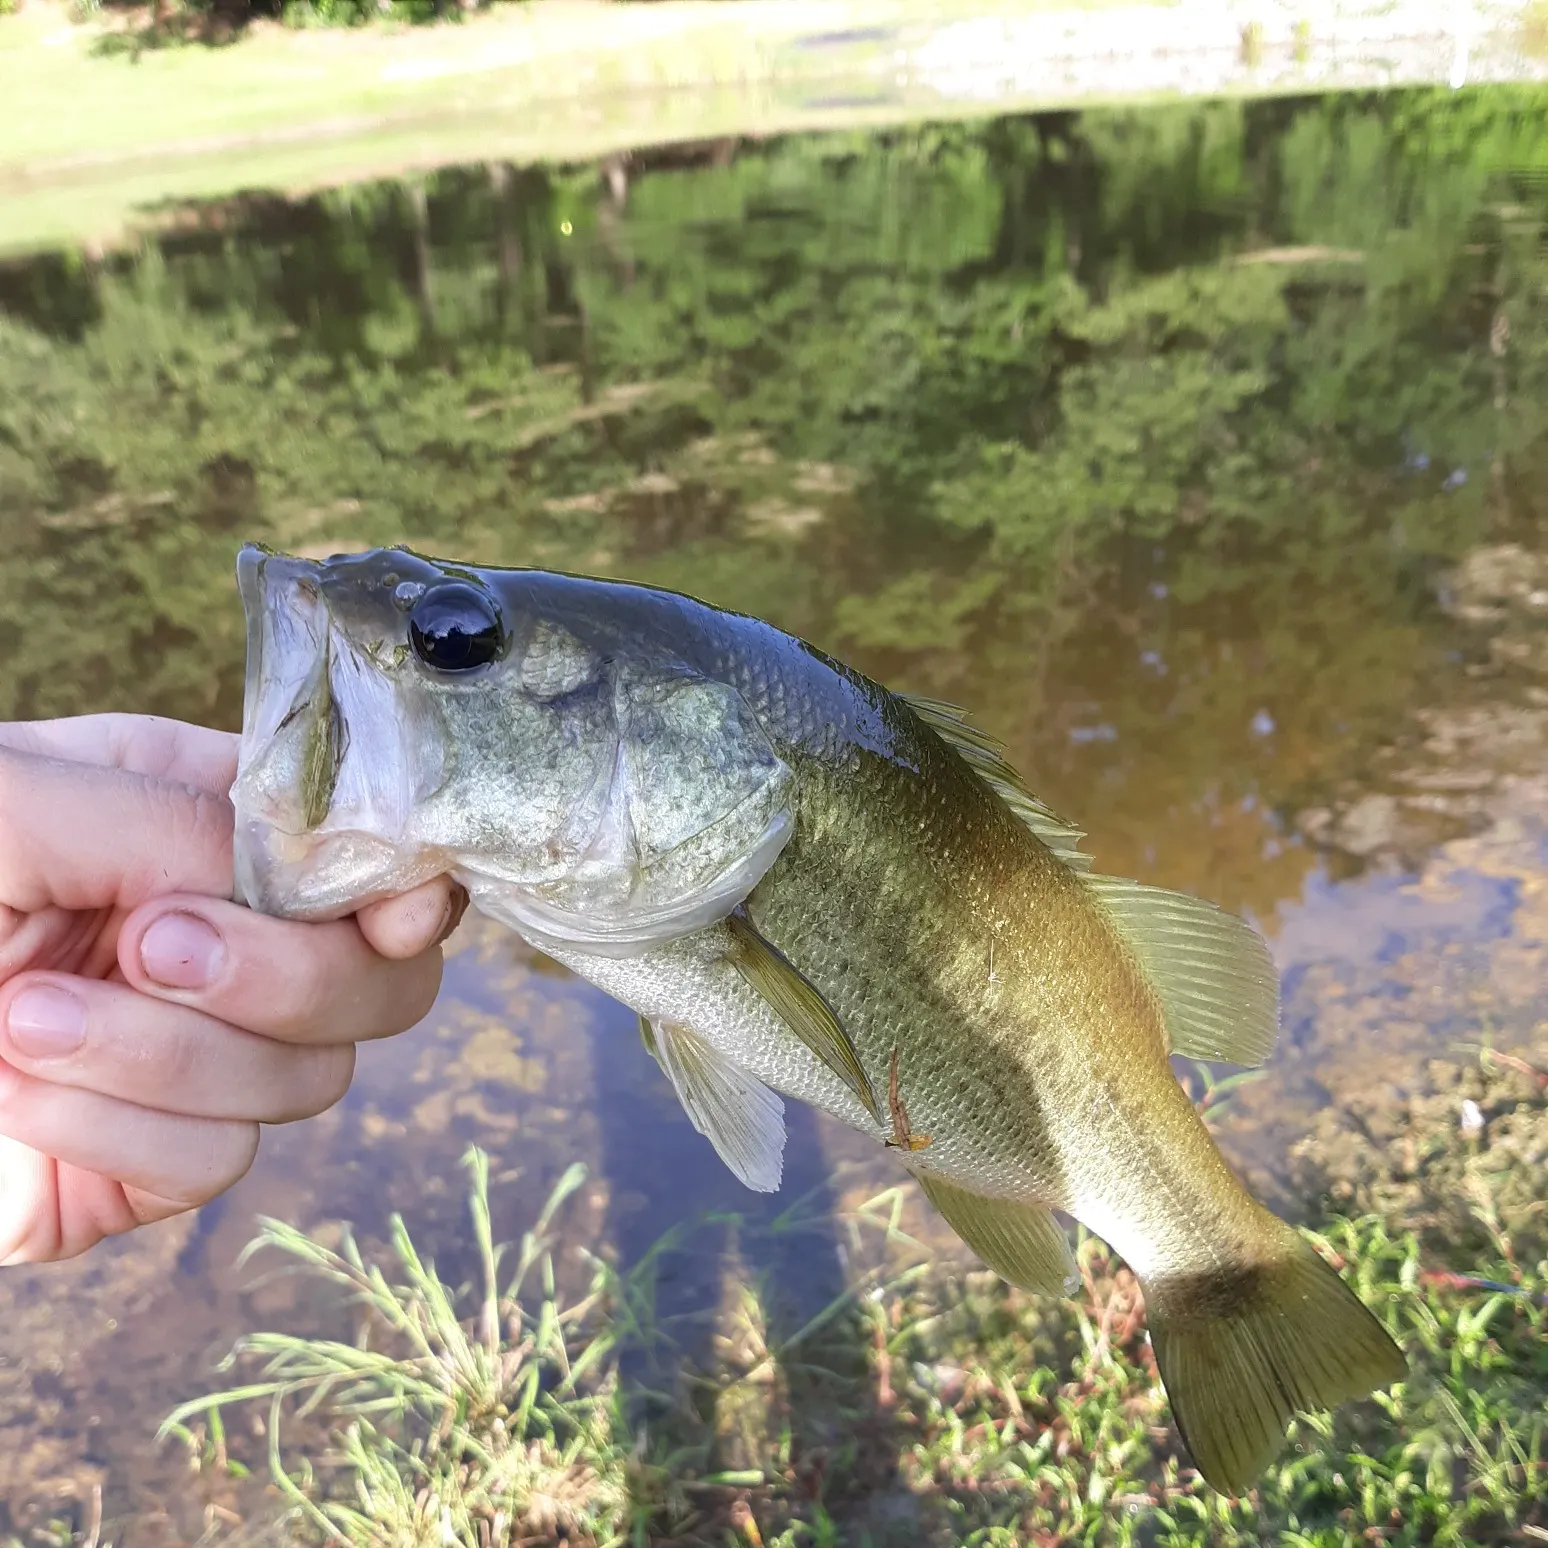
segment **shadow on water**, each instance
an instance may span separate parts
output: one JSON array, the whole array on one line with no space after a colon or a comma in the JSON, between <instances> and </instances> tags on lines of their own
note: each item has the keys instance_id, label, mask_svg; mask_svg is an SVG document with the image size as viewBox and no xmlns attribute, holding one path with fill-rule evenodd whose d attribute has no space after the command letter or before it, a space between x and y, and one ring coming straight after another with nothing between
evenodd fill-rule
<instances>
[{"instance_id":1,"label":"shadow on water","mask_svg":"<svg viewBox=\"0 0 1548 1548\"><path fill-rule=\"evenodd\" d=\"M639 1261L661 1237L663 1194L680 1220L733 1216L714 1233L735 1252L749 1277L766 1280L774 1295L765 1303L772 1342L793 1334L808 1316L843 1293L847 1280L832 1227L831 1166L818 1136L816 1115L800 1104L788 1103L785 1169L779 1194L753 1194L726 1171L705 1139L683 1121L670 1083L640 1043L633 1013L609 1006L599 1016L593 1035L595 1070L594 1098L602 1141L598 1172L613 1183L611 1199L627 1207L611 1211L606 1232L624 1264ZM662 1315L690 1331L682 1341L684 1357L707 1369L712 1362L713 1312L725 1289L713 1258L698 1242L691 1251L666 1256L657 1278ZM781 1229L794 1201L801 1220L799 1234ZM639 1208L644 1190L657 1195L653 1207Z\"/></svg>"},{"instance_id":2,"label":"shadow on water","mask_svg":"<svg viewBox=\"0 0 1548 1548\"><path fill-rule=\"evenodd\" d=\"M1083 822L1099 868L1204 894L1259 921L1286 969L1286 1034L1267 1076L1234 1099L1221 1143L1280 1209L1299 1206L1287 1151L1330 1097L1414 1087L1426 1059L1481 1035L1523 1044L1544 1018L1548 723L1544 271L1548 110L1537 95L1507 89L1106 111L859 135L700 145L573 168L476 167L290 201L262 194L183 212L162 237L130 253L45 255L0 266L0 718L130 709L236 726L244 632L230 572L241 539L317 553L400 540L444 555L634 577L769 618L889 683L967 703L1051 804ZM232 1267L259 1211L319 1227L349 1219L379 1240L394 1209L454 1282L471 1271L458 1157L474 1141L495 1158L498 1239L519 1237L566 1166L585 1162L576 1233L627 1266L678 1221L707 1212L713 1224L662 1266L665 1315L712 1310L732 1256L766 1279L776 1339L851 1283L843 1217L900 1177L887 1158L792 1103L785 1189L765 1199L742 1190L688 1123L626 1014L499 933L470 925L454 944L442 1000L414 1034L363 1051L356 1088L332 1115L269 1135L255 1173L215 1207L69 1266L0 1280L0 1498L78 1500L104 1480L113 1509L176 1525L179 1459L150 1453L147 1432L242 1329L276 1318L326 1329L339 1317L289 1283L252 1288Z\"/></svg>"}]
</instances>

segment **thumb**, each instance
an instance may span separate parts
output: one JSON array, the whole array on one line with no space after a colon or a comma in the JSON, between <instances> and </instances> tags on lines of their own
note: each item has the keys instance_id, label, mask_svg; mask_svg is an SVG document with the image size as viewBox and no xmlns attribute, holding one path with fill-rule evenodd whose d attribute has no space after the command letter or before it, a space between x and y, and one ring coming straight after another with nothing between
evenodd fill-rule
<instances>
[{"instance_id":1,"label":"thumb","mask_svg":"<svg viewBox=\"0 0 1548 1548\"><path fill-rule=\"evenodd\" d=\"M231 897L233 812L225 796L120 770L57 760L0 746L0 905L28 914L50 906L74 910L135 907L147 898L174 891Z\"/></svg>"}]
</instances>

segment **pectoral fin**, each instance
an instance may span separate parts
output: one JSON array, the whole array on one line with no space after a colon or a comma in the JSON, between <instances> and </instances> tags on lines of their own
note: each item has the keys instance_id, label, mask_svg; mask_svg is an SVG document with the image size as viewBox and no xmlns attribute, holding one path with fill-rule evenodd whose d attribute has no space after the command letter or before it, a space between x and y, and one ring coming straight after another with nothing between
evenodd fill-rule
<instances>
[{"instance_id":1,"label":"pectoral fin","mask_svg":"<svg viewBox=\"0 0 1548 1548\"><path fill-rule=\"evenodd\" d=\"M763 1193L779 1190L786 1133L781 1099L755 1078L725 1058L709 1042L685 1026L640 1018L641 1039L667 1074L694 1127L710 1141L726 1165L749 1188Z\"/></svg>"},{"instance_id":2,"label":"pectoral fin","mask_svg":"<svg viewBox=\"0 0 1548 1548\"><path fill-rule=\"evenodd\" d=\"M780 952L766 941L741 913L734 913L726 920L735 946L730 958L746 980L803 1043L845 1083L878 1122L882 1121L878 1102L851 1040L820 994Z\"/></svg>"},{"instance_id":3,"label":"pectoral fin","mask_svg":"<svg viewBox=\"0 0 1548 1548\"><path fill-rule=\"evenodd\" d=\"M935 1176L920 1172L915 1174L928 1199L964 1241L991 1269L1008 1281L1030 1291L1052 1295L1070 1295L1080 1284L1079 1272L1067 1237L1048 1208L975 1194Z\"/></svg>"}]
</instances>

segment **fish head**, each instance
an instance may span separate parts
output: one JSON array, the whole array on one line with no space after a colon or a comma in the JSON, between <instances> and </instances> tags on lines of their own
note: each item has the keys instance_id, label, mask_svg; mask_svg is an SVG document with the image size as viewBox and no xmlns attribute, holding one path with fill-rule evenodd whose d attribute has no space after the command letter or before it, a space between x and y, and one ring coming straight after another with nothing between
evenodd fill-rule
<instances>
[{"instance_id":1,"label":"fish head","mask_svg":"<svg viewBox=\"0 0 1548 1548\"><path fill-rule=\"evenodd\" d=\"M234 789L237 894L254 909L295 918L332 919L446 873L467 886L475 904L538 944L626 956L725 916L764 874L791 833L789 772L736 688L694 670L617 612L615 587L536 571L478 569L391 548L312 561L247 545L238 559L238 582L248 620L247 678L237 780Z\"/></svg>"}]
</instances>

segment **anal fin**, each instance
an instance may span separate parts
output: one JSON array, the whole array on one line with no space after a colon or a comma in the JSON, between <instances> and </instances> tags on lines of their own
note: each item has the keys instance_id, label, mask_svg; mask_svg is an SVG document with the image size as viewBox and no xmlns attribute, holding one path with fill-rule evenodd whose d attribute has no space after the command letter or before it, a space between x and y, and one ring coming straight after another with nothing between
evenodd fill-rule
<instances>
[{"instance_id":1,"label":"anal fin","mask_svg":"<svg viewBox=\"0 0 1548 1548\"><path fill-rule=\"evenodd\" d=\"M696 1130L707 1138L730 1170L751 1190L774 1193L780 1186L786 1132L782 1100L765 1085L722 1055L708 1041L684 1025L641 1018L641 1039L665 1071Z\"/></svg>"},{"instance_id":2,"label":"anal fin","mask_svg":"<svg viewBox=\"0 0 1548 1548\"><path fill-rule=\"evenodd\" d=\"M925 1172L914 1173L927 1197L967 1245L997 1274L1021 1288L1048 1295L1070 1295L1080 1284L1079 1272L1066 1234L1047 1207L979 1195Z\"/></svg>"}]
</instances>

